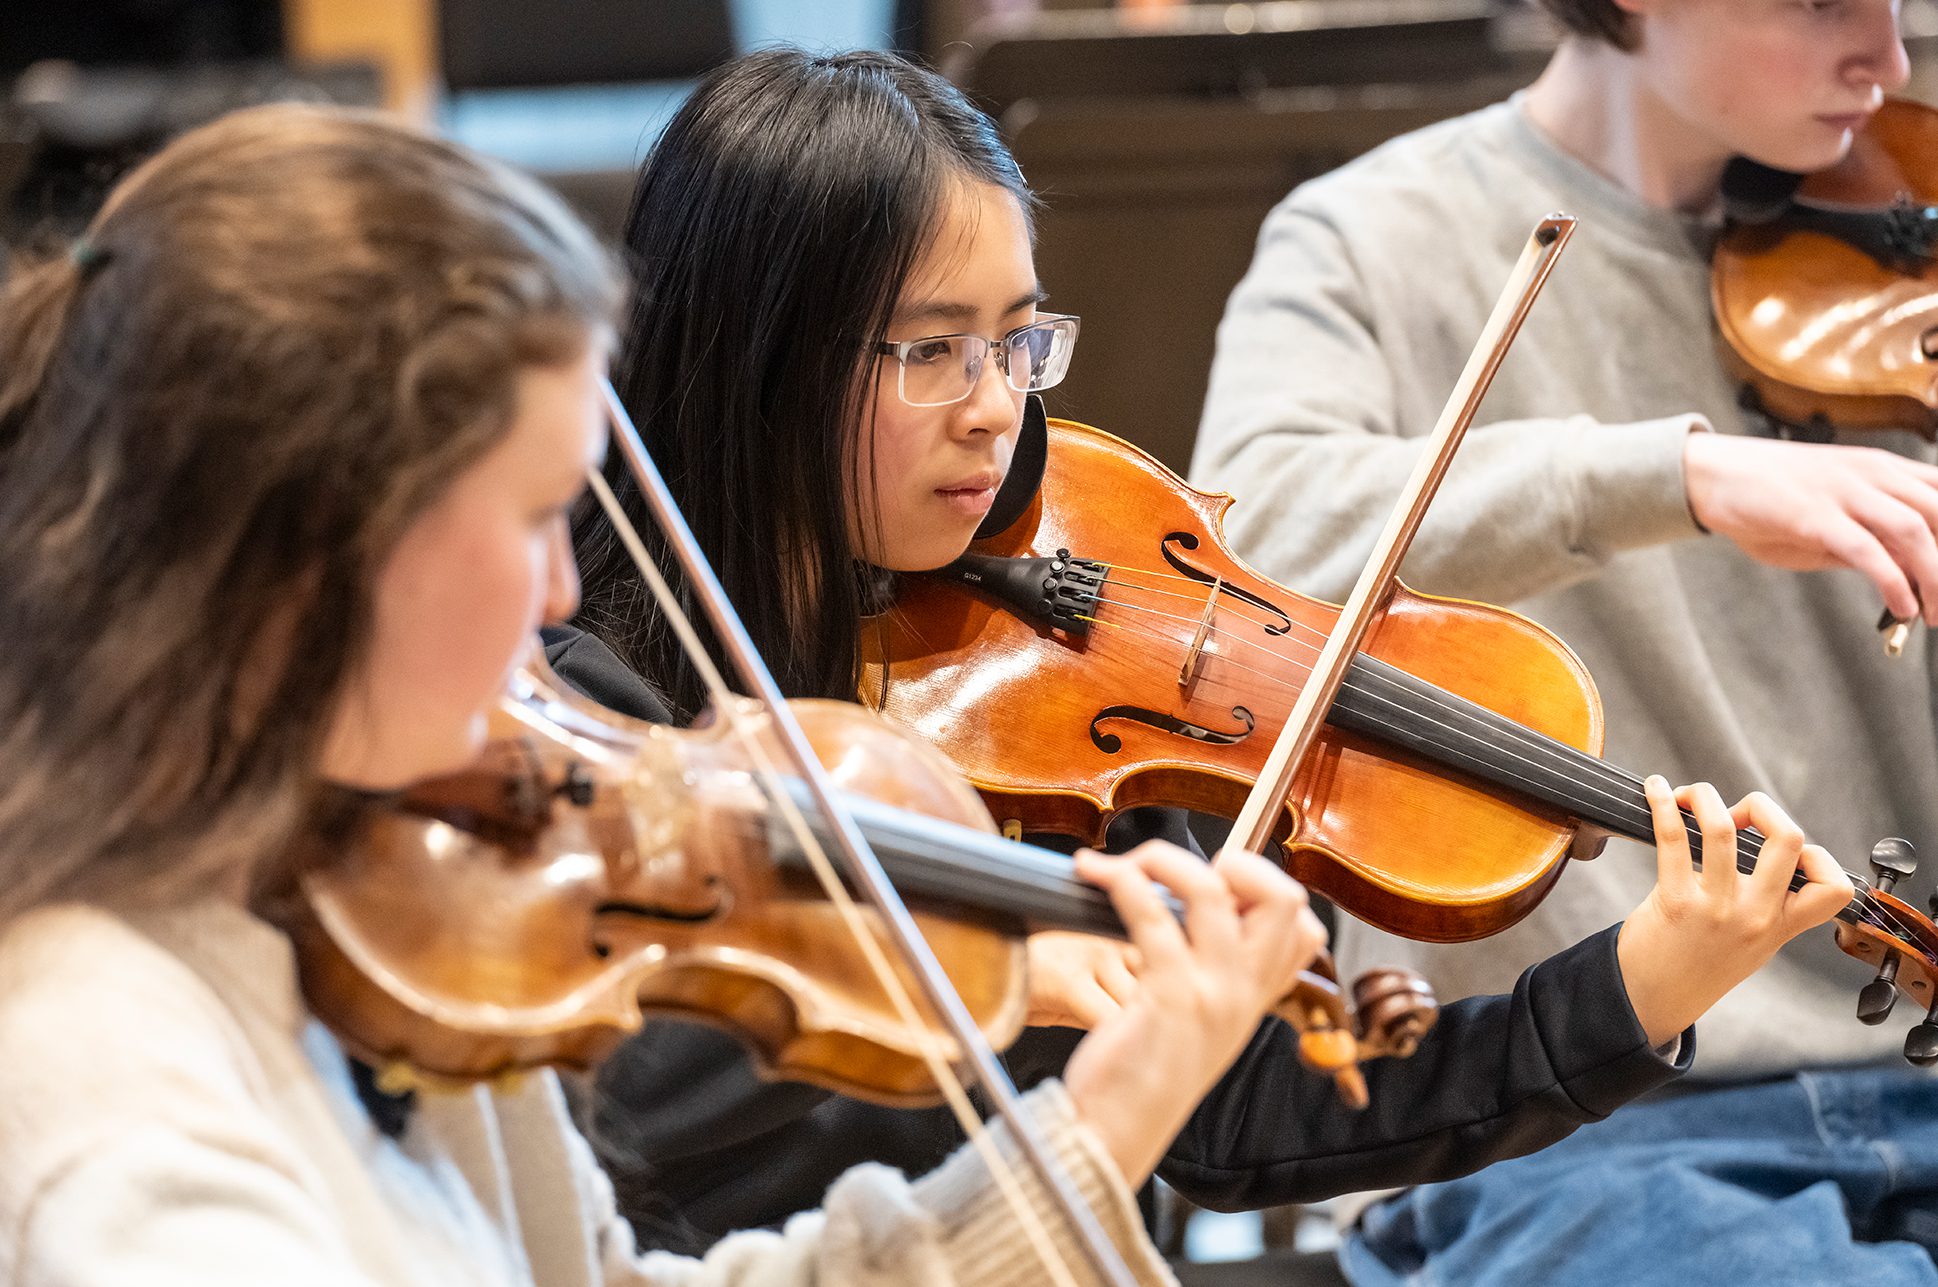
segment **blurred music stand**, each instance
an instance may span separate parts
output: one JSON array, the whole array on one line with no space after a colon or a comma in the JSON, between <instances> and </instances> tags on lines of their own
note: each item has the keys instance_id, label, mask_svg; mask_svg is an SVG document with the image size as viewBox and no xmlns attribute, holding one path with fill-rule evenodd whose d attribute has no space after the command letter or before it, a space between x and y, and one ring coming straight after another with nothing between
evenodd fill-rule
<instances>
[{"instance_id":1,"label":"blurred music stand","mask_svg":"<svg viewBox=\"0 0 1938 1287\"><path fill-rule=\"evenodd\" d=\"M1157 23L1129 22L1121 12L1052 12L987 28L953 73L995 114L1024 171L1047 203L1038 220L1037 268L1055 306L1084 316L1084 338L1068 379L1049 396L1051 413L1088 421L1136 442L1182 473L1189 464L1223 303L1247 265L1264 215L1294 186L1401 133L1495 100L1534 76L1545 49L1501 38L1491 0L1281 0L1265 4L1191 7L1161 12Z\"/></svg>"},{"instance_id":2,"label":"blurred music stand","mask_svg":"<svg viewBox=\"0 0 1938 1287\"><path fill-rule=\"evenodd\" d=\"M170 137L242 106L295 99L372 105L379 100L375 69L359 64L295 68L284 60L284 26L280 7L257 0L104 0L81 6L69 0L0 0L0 243L18 243L40 233L71 234L92 212L117 177Z\"/></svg>"},{"instance_id":3,"label":"blurred music stand","mask_svg":"<svg viewBox=\"0 0 1938 1287\"><path fill-rule=\"evenodd\" d=\"M443 77L451 91L689 79L733 57L737 50L729 0L444 0L438 5Z\"/></svg>"},{"instance_id":4,"label":"blurred music stand","mask_svg":"<svg viewBox=\"0 0 1938 1287\"><path fill-rule=\"evenodd\" d=\"M1197 4L1140 13L1103 9L1040 12L989 21L976 29L944 59L944 71L995 116L1019 101L1042 103L1075 98L1232 97L1285 88L1410 84L1498 72L1506 63L1494 34L1496 0L1274 0L1268 3L1220 5Z\"/></svg>"}]
</instances>

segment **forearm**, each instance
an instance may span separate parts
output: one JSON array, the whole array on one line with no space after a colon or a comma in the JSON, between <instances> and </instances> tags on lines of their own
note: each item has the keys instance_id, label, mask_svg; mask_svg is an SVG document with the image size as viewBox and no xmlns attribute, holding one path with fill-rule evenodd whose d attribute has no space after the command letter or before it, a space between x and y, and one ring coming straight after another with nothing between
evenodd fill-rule
<instances>
[{"instance_id":1,"label":"forearm","mask_svg":"<svg viewBox=\"0 0 1938 1287\"><path fill-rule=\"evenodd\" d=\"M1684 497L1681 470L1682 442L1697 422L1691 416L1616 426L1578 417L1490 424L1475 428L1456 456L1400 571L1410 585L1431 593L1508 603L1588 578L1621 551L1699 534ZM1239 498L1225 519L1233 547L1264 573L1303 592L1338 601L1349 591L1420 457L1424 441L1346 428L1299 430L1277 428L1239 435L1228 450L1199 453L1198 485L1231 491Z\"/></svg>"},{"instance_id":2,"label":"forearm","mask_svg":"<svg viewBox=\"0 0 1938 1287\"><path fill-rule=\"evenodd\" d=\"M1626 1001L1612 928L1528 970L1509 995L1470 998L1444 1007L1438 1024L1411 1058L1377 1060L1365 1066L1373 1102L1358 1114L1341 1106L1330 1081L1298 1065L1295 1038L1282 1024L1271 1024L1200 1107L1158 1171L1193 1202L1220 1209L1242 1209L1445 1179L1544 1147L1680 1073L1693 1057L1693 1038L1686 1035L1673 1064L1651 1046Z\"/></svg>"},{"instance_id":3,"label":"forearm","mask_svg":"<svg viewBox=\"0 0 1938 1287\"><path fill-rule=\"evenodd\" d=\"M1265 573L1305 592L1341 599L1351 585L1414 466L1460 364L1443 331L1462 310L1435 312L1440 328L1423 323L1367 281L1345 235L1324 210L1305 208L1297 195L1268 219L1253 266L1234 292L1222 323L1192 470L1193 482L1237 496L1226 523L1236 549ZM1695 534L1682 472L1683 440L1695 417L1612 425L1577 416L1484 422L1470 430L1402 570L1413 586L1431 592L1507 602L1588 576L1618 551ZM1422 397L1425 378L1447 383Z\"/></svg>"}]
</instances>

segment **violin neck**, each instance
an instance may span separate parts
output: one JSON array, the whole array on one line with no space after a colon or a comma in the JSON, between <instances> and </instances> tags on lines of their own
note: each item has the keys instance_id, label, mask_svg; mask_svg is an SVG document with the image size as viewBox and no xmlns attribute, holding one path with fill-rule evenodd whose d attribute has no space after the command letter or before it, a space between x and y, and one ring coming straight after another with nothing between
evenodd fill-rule
<instances>
[{"instance_id":1,"label":"violin neck","mask_svg":"<svg viewBox=\"0 0 1938 1287\"><path fill-rule=\"evenodd\" d=\"M1063 854L846 795L842 798L890 879L911 905L1009 933L1059 929L1124 939L1128 935L1106 894L1075 876L1072 860ZM770 851L782 867L800 872L808 863L784 822L776 821L769 828ZM833 854L837 848L830 826L817 816L803 786L793 791L822 849Z\"/></svg>"},{"instance_id":2,"label":"violin neck","mask_svg":"<svg viewBox=\"0 0 1938 1287\"><path fill-rule=\"evenodd\" d=\"M1336 727L1367 736L1488 785L1529 804L1623 837L1654 844L1652 816L1640 777L1362 653L1354 661L1327 718ZM1058 929L1123 938L1127 935L1107 895L1075 876L1071 860L1063 854L846 795L844 800L887 873L911 903L1006 932ZM804 870L808 865L783 822L770 823L770 850L785 869ZM805 788L796 783L791 790L824 850L836 848L831 828L817 816ZM1753 829L1739 830L1736 857L1739 870L1752 871L1765 838ZM1703 862L1701 830L1689 810L1681 810L1695 865ZM1791 880L1792 889L1807 883L1800 871Z\"/></svg>"},{"instance_id":3,"label":"violin neck","mask_svg":"<svg viewBox=\"0 0 1938 1287\"><path fill-rule=\"evenodd\" d=\"M1520 724L1363 653L1355 659L1327 718L1337 727L1373 738L1475 779L1528 802L1616 835L1654 844L1653 820L1641 778L1601 759ZM1739 870L1752 870L1765 837L1749 828L1739 831L1736 858ZM1701 830L1688 809L1681 812L1696 866L1703 861ZM1795 889L1807 882L1800 872L1790 882Z\"/></svg>"}]
</instances>

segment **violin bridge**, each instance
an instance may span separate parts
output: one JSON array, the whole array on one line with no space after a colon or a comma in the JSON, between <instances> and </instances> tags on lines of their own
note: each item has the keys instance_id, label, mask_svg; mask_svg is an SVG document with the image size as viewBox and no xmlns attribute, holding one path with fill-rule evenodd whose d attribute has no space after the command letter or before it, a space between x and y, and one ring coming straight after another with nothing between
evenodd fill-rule
<instances>
[{"instance_id":1,"label":"violin bridge","mask_svg":"<svg viewBox=\"0 0 1938 1287\"><path fill-rule=\"evenodd\" d=\"M1216 605L1223 587L1221 579L1213 578L1211 589L1193 639L1180 670L1179 687L1188 689L1198 676L1207 650L1207 643L1212 631Z\"/></svg>"}]
</instances>

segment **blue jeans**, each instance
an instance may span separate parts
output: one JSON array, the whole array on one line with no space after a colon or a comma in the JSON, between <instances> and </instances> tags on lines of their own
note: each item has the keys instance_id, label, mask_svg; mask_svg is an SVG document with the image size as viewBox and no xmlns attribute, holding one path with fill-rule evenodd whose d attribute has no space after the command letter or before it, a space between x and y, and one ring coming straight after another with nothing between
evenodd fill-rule
<instances>
[{"instance_id":1,"label":"blue jeans","mask_svg":"<svg viewBox=\"0 0 1938 1287\"><path fill-rule=\"evenodd\" d=\"M1414 1189L1369 1209L1340 1252L1344 1268L1356 1287L1408 1284L1623 1287L1741 1284L1860 1284L1864 1287L1938 1286L1938 1081L1903 1069L1860 1069L1805 1073L1765 1081L1667 1094L1631 1105L1536 1154L1490 1167L1468 1178Z\"/></svg>"}]
</instances>

